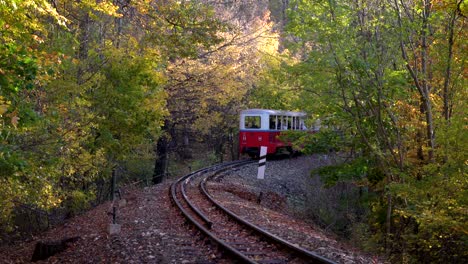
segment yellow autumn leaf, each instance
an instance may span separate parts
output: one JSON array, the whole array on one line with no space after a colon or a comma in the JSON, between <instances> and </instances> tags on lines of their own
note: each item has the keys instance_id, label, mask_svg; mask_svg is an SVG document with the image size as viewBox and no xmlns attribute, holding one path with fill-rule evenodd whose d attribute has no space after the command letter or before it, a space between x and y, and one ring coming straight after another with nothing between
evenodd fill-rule
<instances>
[{"instance_id":1,"label":"yellow autumn leaf","mask_svg":"<svg viewBox=\"0 0 468 264\"><path fill-rule=\"evenodd\" d=\"M8 108L8 105L0 104L0 116L7 112Z\"/></svg>"}]
</instances>

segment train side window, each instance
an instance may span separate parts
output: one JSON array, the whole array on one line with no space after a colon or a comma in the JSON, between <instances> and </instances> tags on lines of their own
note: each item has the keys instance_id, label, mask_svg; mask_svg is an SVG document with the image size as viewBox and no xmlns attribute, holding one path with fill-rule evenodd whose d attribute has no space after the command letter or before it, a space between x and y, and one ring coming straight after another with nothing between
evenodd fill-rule
<instances>
[{"instance_id":1,"label":"train side window","mask_svg":"<svg viewBox=\"0 0 468 264\"><path fill-rule=\"evenodd\" d=\"M300 122L300 129L303 130L307 130L307 128L304 123L304 120L301 119Z\"/></svg>"},{"instance_id":2,"label":"train side window","mask_svg":"<svg viewBox=\"0 0 468 264\"><path fill-rule=\"evenodd\" d=\"M277 128L277 116L273 115L270 115L269 118L269 129L274 130L278 129Z\"/></svg>"},{"instance_id":3,"label":"train side window","mask_svg":"<svg viewBox=\"0 0 468 264\"><path fill-rule=\"evenodd\" d=\"M288 116L283 116L282 119L282 125L281 123L282 127L281 130L287 130L288 128L288 122L290 125L289 121L290 123Z\"/></svg>"},{"instance_id":4,"label":"train side window","mask_svg":"<svg viewBox=\"0 0 468 264\"><path fill-rule=\"evenodd\" d=\"M245 120L244 118L245 124L245 128L248 129L260 129L261 127L261 117L259 116L245 116Z\"/></svg>"}]
</instances>

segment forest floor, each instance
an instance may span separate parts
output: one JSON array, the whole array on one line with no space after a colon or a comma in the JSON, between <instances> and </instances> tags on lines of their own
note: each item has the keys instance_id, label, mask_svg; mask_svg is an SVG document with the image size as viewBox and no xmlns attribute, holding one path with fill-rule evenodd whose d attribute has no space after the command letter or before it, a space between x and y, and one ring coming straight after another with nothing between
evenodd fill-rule
<instances>
[{"instance_id":1,"label":"forest floor","mask_svg":"<svg viewBox=\"0 0 468 264\"><path fill-rule=\"evenodd\" d=\"M95 208L29 240L0 248L0 263L27 263L31 261L35 246L38 241L60 241L65 239L79 237L74 241L67 244L63 251L45 260L41 260L35 263L206 263L233 263L222 255L210 241L202 237L190 226L186 224L183 218L172 204L169 197L169 187L172 182L168 181L162 184L143 188L128 188L123 190L122 199L116 204L117 210L117 223L121 224L121 232L116 235L109 235L107 229L112 220L111 212L113 206L111 202L104 203ZM301 239L322 241L316 250L331 259L339 263L380 263L383 262L374 256L364 253L345 243L337 241L336 236L327 233L310 224L294 218L287 211L283 203L278 203L276 196L264 197L262 202L251 198L256 196L256 192L233 190L233 183L226 179L211 185L216 196L225 204L241 205L247 210L262 211L261 217L256 221L268 221L271 228L279 230L288 235L306 234L296 239Z\"/></svg>"}]
</instances>

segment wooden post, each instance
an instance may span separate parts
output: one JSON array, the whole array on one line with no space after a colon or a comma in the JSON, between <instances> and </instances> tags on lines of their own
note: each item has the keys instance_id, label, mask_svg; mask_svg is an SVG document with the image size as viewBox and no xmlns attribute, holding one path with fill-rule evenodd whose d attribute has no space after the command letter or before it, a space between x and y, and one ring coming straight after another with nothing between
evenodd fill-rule
<instances>
[{"instance_id":1,"label":"wooden post","mask_svg":"<svg viewBox=\"0 0 468 264\"><path fill-rule=\"evenodd\" d=\"M116 221L116 209L115 200L116 196L115 196L117 188L116 187L116 174L115 169L113 169L112 174L112 187L111 185L112 193L112 213L110 213L112 216L112 222L113 223L109 224L108 231L110 235L114 235L120 233L121 229L121 228L120 224L117 224Z\"/></svg>"}]
</instances>

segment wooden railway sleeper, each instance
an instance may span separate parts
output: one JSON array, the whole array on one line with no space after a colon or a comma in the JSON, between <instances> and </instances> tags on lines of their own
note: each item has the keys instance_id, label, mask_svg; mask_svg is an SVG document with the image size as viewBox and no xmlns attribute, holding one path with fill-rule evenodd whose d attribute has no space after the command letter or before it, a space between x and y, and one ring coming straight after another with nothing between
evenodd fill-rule
<instances>
[{"instance_id":1,"label":"wooden railway sleeper","mask_svg":"<svg viewBox=\"0 0 468 264\"><path fill-rule=\"evenodd\" d=\"M293 244L286 240L276 235L272 234L272 233L253 224L240 217L233 212L222 205L213 198L209 193L206 187L206 183L209 178L204 178L201 183L201 187L202 191L212 203L216 205L219 209L223 211L240 223L250 228L254 232L260 233L265 237L293 250L299 253L312 259L316 263L332 264L336 264L335 262L328 259L319 255L312 251L307 250L294 244ZM216 174L211 176L212 177L216 176Z\"/></svg>"},{"instance_id":2,"label":"wooden railway sleeper","mask_svg":"<svg viewBox=\"0 0 468 264\"><path fill-rule=\"evenodd\" d=\"M297 257L297 253L291 254L285 259L266 259L269 253L263 251L259 251L252 248L252 250L244 251L241 247L237 247L234 245L230 245L229 242L223 240L216 236L193 218L182 206L178 200L175 189L177 184L181 183L181 189L184 185L183 182L190 177L195 175L193 173L181 179L171 186L171 192L173 200L186 217L204 233L211 239L216 242L222 247L239 258L242 262L249 263L269 263L273 264L280 263L287 263L288 261ZM318 255L318 257L312 252L315 262L326 263L335 263ZM212 172L220 167L224 170L228 165L224 167L220 165L218 166L214 166L204 170L199 170L198 173L208 172ZM207 192L205 187L206 177L202 182L202 190L214 204L218 205ZM242 163L240 162L233 162L232 168L233 167ZM275 237L275 240L282 242L285 240ZM263 230L261 232L264 236L266 232L271 235L268 231ZM230 215L234 213L224 210ZM181 190L180 194L184 194L186 192ZM306 255L310 256L311 252L307 252ZM251 226L253 224L248 223L247 226ZM196 206L189 206L193 209ZM187 200L186 195L182 195ZM208 220L204 223L212 222ZM245 220L240 222L244 224ZM248 257L249 254L254 257ZM261 259L260 256L266 256ZM198 210L193 210L191 211L195 212ZM300 252L303 254L306 252Z\"/></svg>"},{"instance_id":3,"label":"wooden railway sleeper","mask_svg":"<svg viewBox=\"0 0 468 264\"><path fill-rule=\"evenodd\" d=\"M213 225L213 222L202 212L189 200L187 195L185 191L185 184L187 184L187 180L186 180L181 183L181 190L182 196L183 196L185 201L191 209L193 211L197 214L197 216L201 218L206 225L208 229L211 229Z\"/></svg>"}]
</instances>

